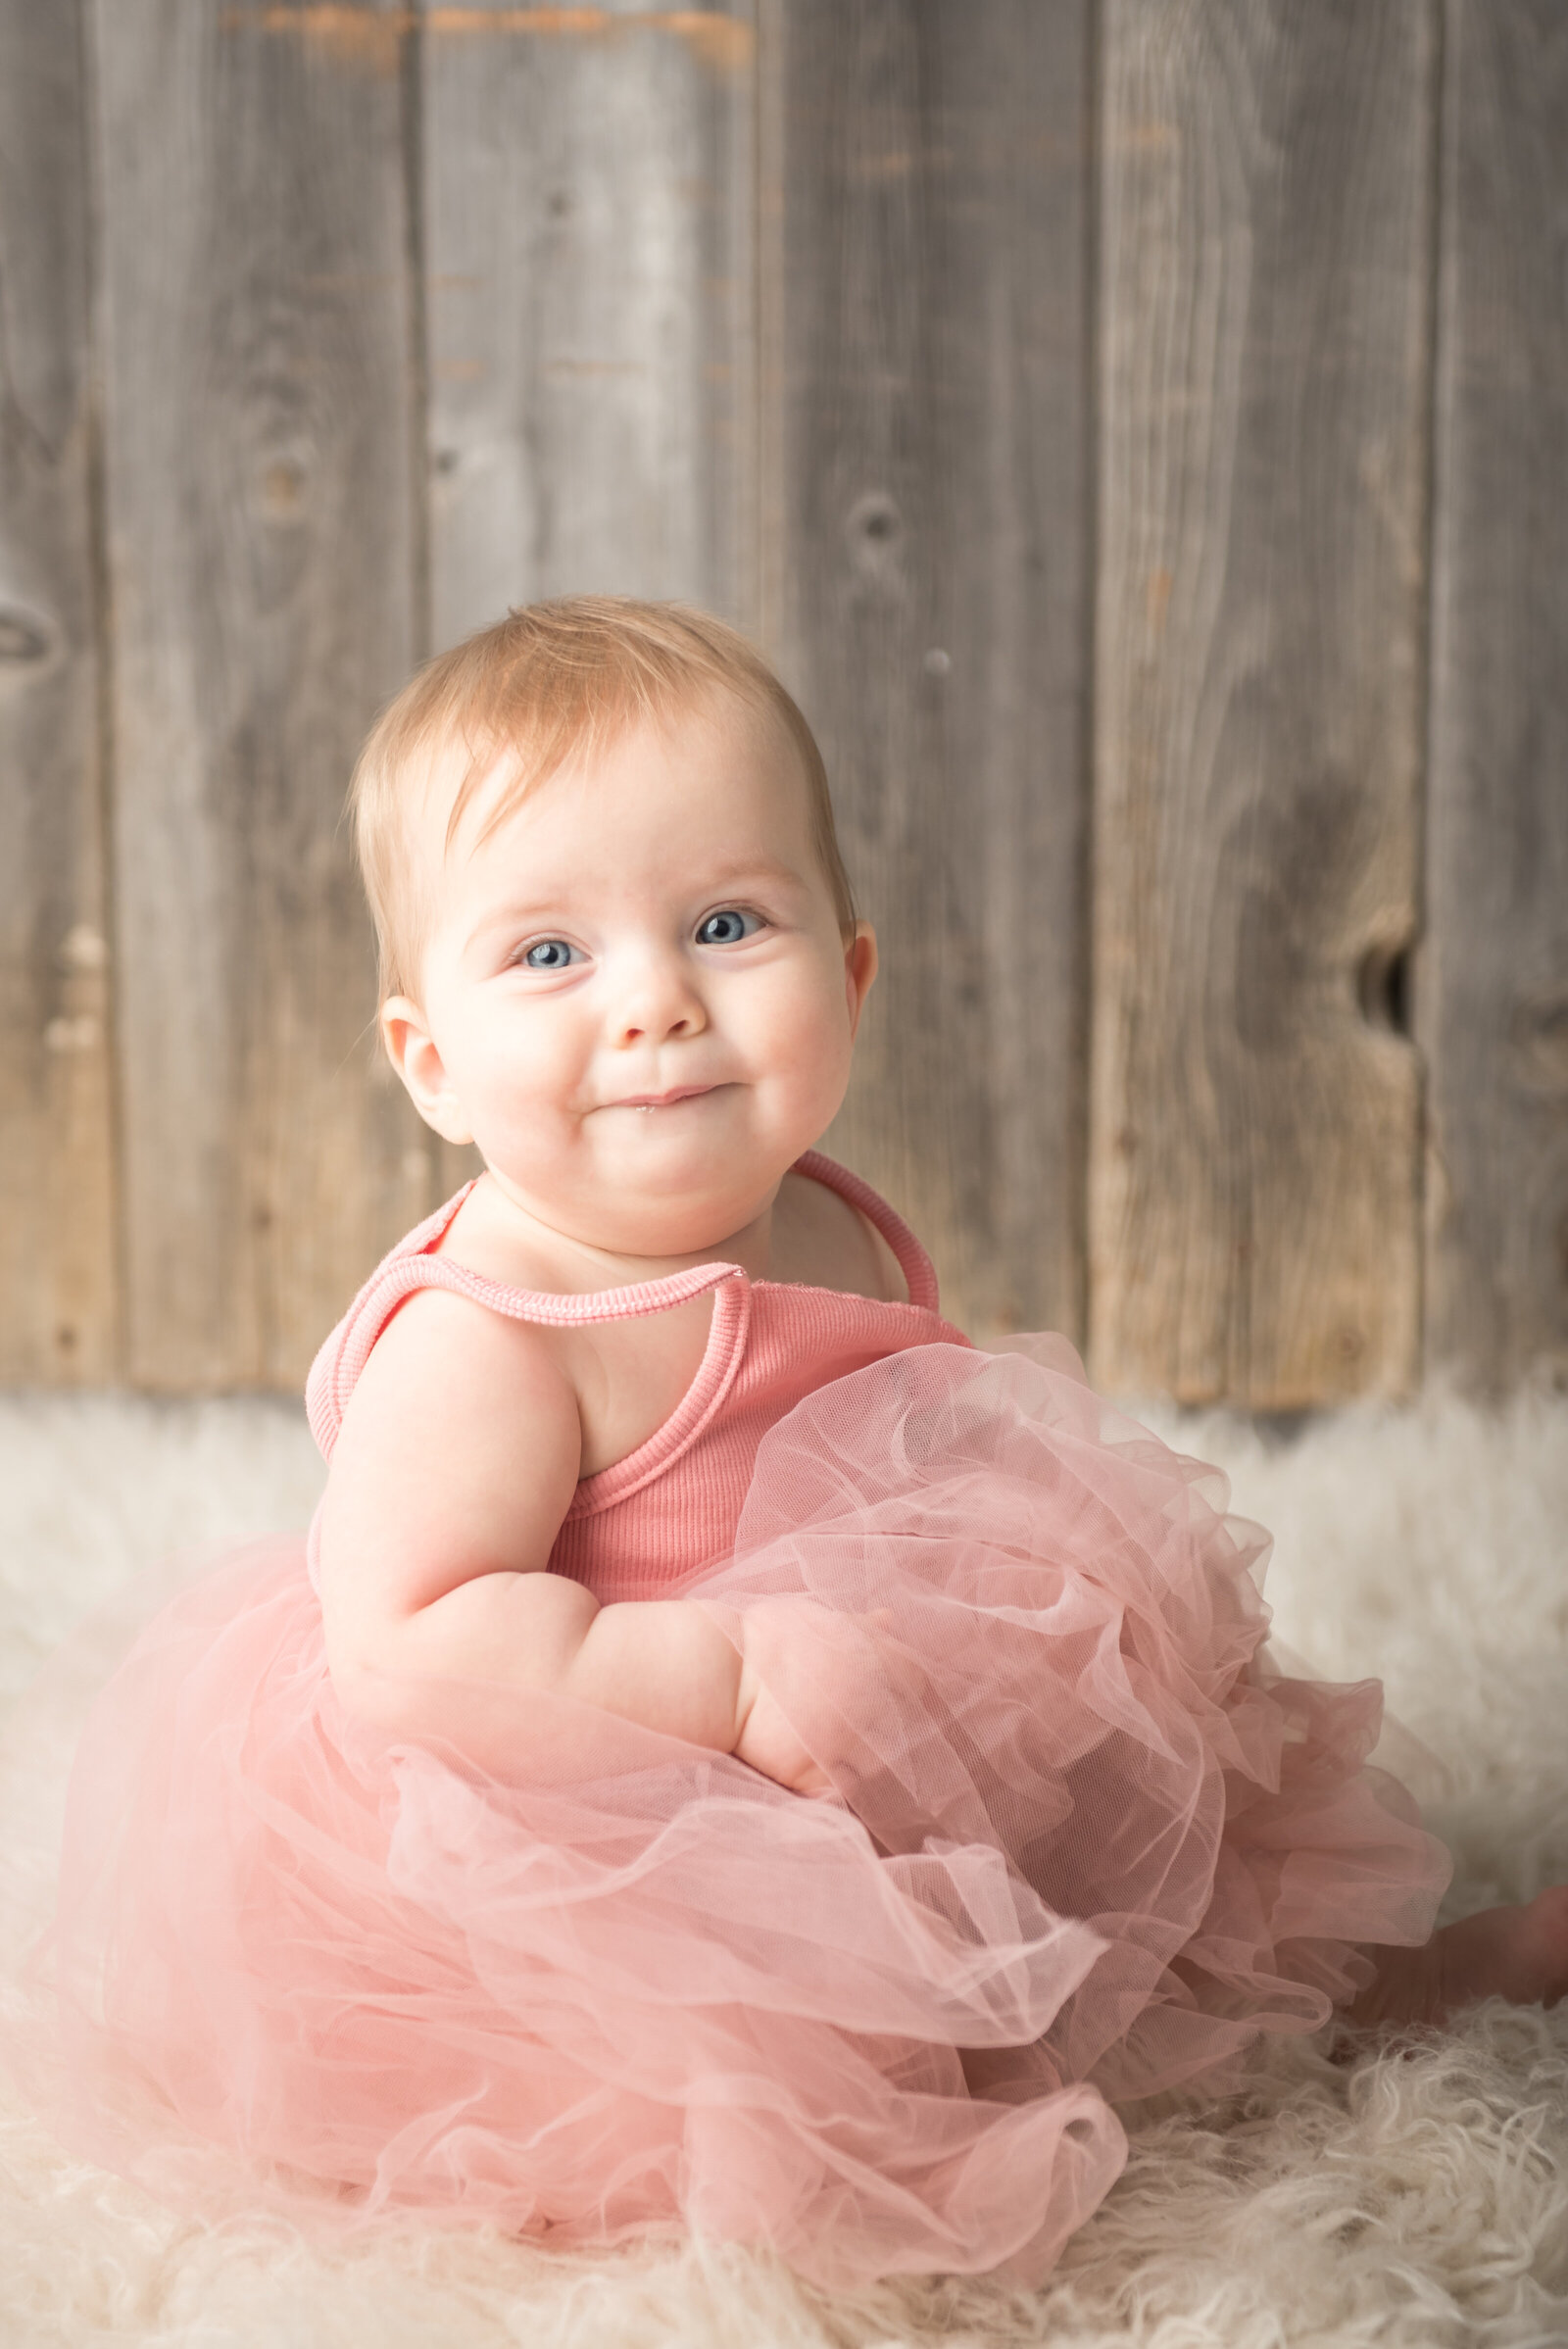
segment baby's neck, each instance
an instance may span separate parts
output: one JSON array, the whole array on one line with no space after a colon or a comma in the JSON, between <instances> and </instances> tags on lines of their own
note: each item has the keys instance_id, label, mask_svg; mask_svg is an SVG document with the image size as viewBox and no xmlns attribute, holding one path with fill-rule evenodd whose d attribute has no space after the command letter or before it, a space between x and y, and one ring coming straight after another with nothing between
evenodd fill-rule
<instances>
[{"instance_id":1,"label":"baby's neck","mask_svg":"<svg viewBox=\"0 0 1568 2349\"><path fill-rule=\"evenodd\" d=\"M694 1247L673 1251L640 1251L598 1242L592 1236L561 1228L518 1195L491 1169L477 1181L443 1237L440 1248L474 1268L515 1286L562 1294L586 1294L647 1282L718 1260L741 1266L753 1280L769 1279L775 1272L775 1208L779 1185L759 1209L734 1229L717 1230Z\"/></svg>"}]
</instances>

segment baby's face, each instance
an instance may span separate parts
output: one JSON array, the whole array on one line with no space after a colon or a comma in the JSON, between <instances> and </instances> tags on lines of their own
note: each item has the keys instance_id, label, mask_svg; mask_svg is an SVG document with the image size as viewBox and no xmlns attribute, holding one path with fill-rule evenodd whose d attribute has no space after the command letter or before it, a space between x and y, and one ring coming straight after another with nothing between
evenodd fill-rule
<instances>
[{"instance_id":1,"label":"baby's face","mask_svg":"<svg viewBox=\"0 0 1568 2349\"><path fill-rule=\"evenodd\" d=\"M808 788L787 741L749 710L717 699L703 709L629 732L589 766L569 765L539 785L485 840L478 837L507 774L503 767L480 788L448 854L442 848L449 799L424 810L420 851L439 864L417 1005L397 998L382 1008L389 1050L423 1115L451 1141L474 1141L502 1190L552 1229L614 1252L665 1256L701 1251L761 1213L788 1165L819 1137L843 1100L859 1009L875 969L875 946L864 924L847 945L811 843Z\"/></svg>"}]
</instances>

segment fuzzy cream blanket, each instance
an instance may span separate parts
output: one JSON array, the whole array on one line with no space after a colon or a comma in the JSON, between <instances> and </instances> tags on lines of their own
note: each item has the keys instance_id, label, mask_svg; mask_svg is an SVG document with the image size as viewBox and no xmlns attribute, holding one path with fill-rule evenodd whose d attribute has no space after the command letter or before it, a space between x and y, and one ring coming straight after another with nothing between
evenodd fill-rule
<instances>
[{"instance_id":1,"label":"fuzzy cream blanket","mask_svg":"<svg viewBox=\"0 0 1568 2349\"><path fill-rule=\"evenodd\" d=\"M456 2235L402 2221L347 2241L318 2239L268 2217L193 2228L122 2184L68 2160L24 2113L0 2107L0 2343L25 2349L114 2341L211 2349L906 2349L1041 2343L1178 2349L1277 2349L1302 2343L1420 2349L1568 2343L1568 2003L1551 2016L1490 2004L1446 2032L1350 2050L1276 2043L1243 2094L1220 2106L1192 2101L1138 2120L1127 2173L1043 2290L1029 2295L977 2281L906 2281L828 2301L766 2259L739 2253L566 2258L484 2233ZM1383 1676L1392 1705L1422 1745L1399 1756L1458 1863L1447 1914L1528 1894L1568 1871L1568 1399L1539 1392L1493 1417L1439 1396L1408 1412L1351 1412L1281 1438L1230 1421L1146 1413L1171 1441L1227 1468L1238 1507L1277 1533L1269 1589L1279 1636L1328 1677ZM318 1469L298 1412L256 1401L163 1407L125 1399L0 1399L0 1708L77 1617L170 1548L303 1523L318 1489Z\"/></svg>"}]
</instances>

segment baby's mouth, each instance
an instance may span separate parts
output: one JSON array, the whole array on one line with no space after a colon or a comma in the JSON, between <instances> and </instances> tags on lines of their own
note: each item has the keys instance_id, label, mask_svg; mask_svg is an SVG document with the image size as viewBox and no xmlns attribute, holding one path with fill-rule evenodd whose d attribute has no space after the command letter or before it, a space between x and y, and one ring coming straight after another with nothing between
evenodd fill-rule
<instances>
[{"instance_id":1,"label":"baby's mouth","mask_svg":"<svg viewBox=\"0 0 1568 2349\"><path fill-rule=\"evenodd\" d=\"M626 1107L649 1114L709 1094L720 1088L710 1085L674 1088L663 1094L627 1097L611 1105Z\"/></svg>"}]
</instances>

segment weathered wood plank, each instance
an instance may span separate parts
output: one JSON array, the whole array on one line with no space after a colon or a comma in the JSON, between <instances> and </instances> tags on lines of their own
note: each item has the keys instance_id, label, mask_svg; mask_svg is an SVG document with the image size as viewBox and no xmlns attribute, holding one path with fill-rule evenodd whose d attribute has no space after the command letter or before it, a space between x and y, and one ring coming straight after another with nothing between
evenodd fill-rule
<instances>
[{"instance_id":1,"label":"weathered wood plank","mask_svg":"<svg viewBox=\"0 0 1568 2349\"><path fill-rule=\"evenodd\" d=\"M1399 958L1415 931L1437 24L1432 7L1279 0L1107 0L1103 21L1094 1003L1090 1205L1092 1355L1097 1376L1114 1387L1283 1409L1406 1388L1417 1366L1419 1304L1417 1063L1400 1027Z\"/></svg>"},{"instance_id":2,"label":"weathered wood plank","mask_svg":"<svg viewBox=\"0 0 1568 2349\"><path fill-rule=\"evenodd\" d=\"M433 637L442 646L536 597L587 589L687 599L745 622L752 614L752 119L755 41L749 0L706 10L651 10L631 0L589 12L517 11L495 0L453 10L426 1L423 73Z\"/></svg>"},{"instance_id":3,"label":"weathered wood plank","mask_svg":"<svg viewBox=\"0 0 1568 2349\"><path fill-rule=\"evenodd\" d=\"M1085 836L1088 9L1013 0L770 0L761 21L763 632L822 738L853 875L881 938L885 972L868 1013L855 1088L827 1142L906 1208L937 1254L948 1308L977 1334L1081 1321L1083 849Z\"/></svg>"},{"instance_id":4,"label":"weathered wood plank","mask_svg":"<svg viewBox=\"0 0 1568 2349\"><path fill-rule=\"evenodd\" d=\"M1543 1356L1568 1367L1568 281L1563 272L1568 202L1568 15L1546 0L1456 0L1449 12L1435 547L1434 681L1428 846L1428 932L1419 962L1419 1032L1430 1060L1428 1357L1495 1392Z\"/></svg>"},{"instance_id":5,"label":"weathered wood plank","mask_svg":"<svg viewBox=\"0 0 1568 2349\"><path fill-rule=\"evenodd\" d=\"M109 553L115 613L113 742L130 1375L143 1387L293 1386L357 1277L428 1200L431 1151L391 1083L376 1074L367 1029L373 1005L371 947L339 813L357 740L416 656L414 344L404 116L406 18L393 8L189 7L180 0L95 0Z\"/></svg>"},{"instance_id":6,"label":"weathered wood plank","mask_svg":"<svg viewBox=\"0 0 1568 2349\"><path fill-rule=\"evenodd\" d=\"M110 1378L118 1359L106 905L99 766L92 537L85 133L79 24L75 7L0 0L0 1382L56 1384Z\"/></svg>"}]
</instances>

